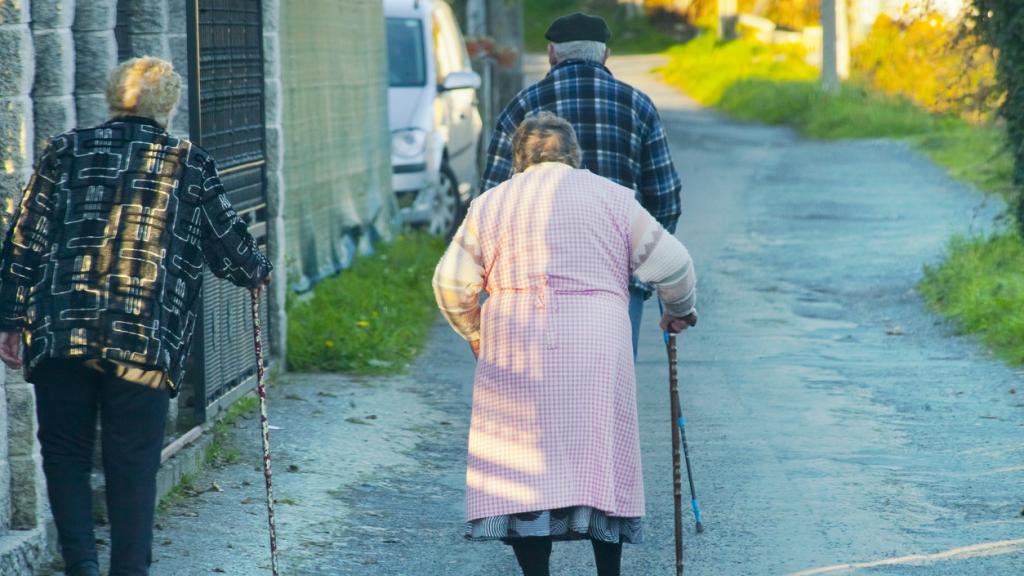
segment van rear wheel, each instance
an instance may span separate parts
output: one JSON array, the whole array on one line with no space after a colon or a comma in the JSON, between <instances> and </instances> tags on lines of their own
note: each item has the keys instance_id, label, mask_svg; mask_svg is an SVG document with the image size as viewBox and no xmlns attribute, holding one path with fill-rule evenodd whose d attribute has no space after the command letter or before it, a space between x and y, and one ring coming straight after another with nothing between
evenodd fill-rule
<instances>
[{"instance_id":1,"label":"van rear wheel","mask_svg":"<svg viewBox=\"0 0 1024 576\"><path fill-rule=\"evenodd\" d=\"M431 218L428 225L428 231L431 235L451 238L457 230L464 215L464 210L459 194L457 181L446 161L441 167L439 175L438 187L434 195L431 213Z\"/></svg>"}]
</instances>

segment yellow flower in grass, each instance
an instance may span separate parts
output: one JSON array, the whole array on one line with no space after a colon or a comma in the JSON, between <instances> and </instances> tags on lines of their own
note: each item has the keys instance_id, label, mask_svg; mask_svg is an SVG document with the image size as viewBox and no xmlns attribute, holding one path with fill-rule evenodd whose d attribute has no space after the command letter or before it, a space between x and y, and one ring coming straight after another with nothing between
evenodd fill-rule
<instances>
[{"instance_id":1,"label":"yellow flower in grass","mask_svg":"<svg viewBox=\"0 0 1024 576\"><path fill-rule=\"evenodd\" d=\"M332 340L325 340L324 345L325 347L330 348L335 346L335 342Z\"/></svg>"},{"instance_id":2,"label":"yellow flower in grass","mask_svg":"<svg viewBox=\"0 0 1024 576\"><path fill-rule=\"evenodd\" d=\"M360 320L355 323L359 327L365 328L370 326L370 322L366 320Z\"/></svg>"}]
</instances>

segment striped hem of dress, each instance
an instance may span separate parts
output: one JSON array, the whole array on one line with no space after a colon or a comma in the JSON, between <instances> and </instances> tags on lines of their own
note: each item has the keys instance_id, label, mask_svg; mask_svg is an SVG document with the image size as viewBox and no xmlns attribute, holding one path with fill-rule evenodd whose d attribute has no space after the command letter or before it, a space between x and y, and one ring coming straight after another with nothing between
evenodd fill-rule
<instances>
[{"instance_id":1,"label":"striped hem of dress","mask_svg":"<svg viewBox=\"0 0 1024 576\"><path fill-rule=\"evenodd\" d=\"M643 541L643 527L642 518L609 517L604 512L588 506L578 506L562 509L495 516L474 520L466 523L464 537L471 541L507 540L530 537L549 537L555 540L567 540L590 539L605 542L639 544Z\"/></svg>"}]
</instances>

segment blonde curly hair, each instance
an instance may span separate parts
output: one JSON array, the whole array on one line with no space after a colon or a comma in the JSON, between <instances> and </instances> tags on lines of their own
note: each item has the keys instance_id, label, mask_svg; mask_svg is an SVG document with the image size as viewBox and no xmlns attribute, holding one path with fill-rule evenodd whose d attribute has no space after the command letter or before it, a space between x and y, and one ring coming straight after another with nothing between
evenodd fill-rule
<instances>
[{"instance_id":1,"label":"blonde curly hair","mask_svg":"<svg viewBox=\"0 0 1024 576\"><path fill-rule=\"evenodd\" d=\"M174 69L172 64L159 58L145 56L126 60L113 70L107 83L106 96L112 118L129 115L150 118L166 127L175 111L181 95L182 78Z\"/></svg>"},{"instance_id":2,"label":"blonde curly hair","mask_svg":"<svg viewBox=\"0 0 1024 576\"><path fill-rule=\"evenodd\" d=\"M527 117L522 121L513 135L513 167L515 172L522 172L533 165L545 162L556 162L566 164L577 169L581 163L581 151L573 128L569 122L548 111L541 111Z\"/></svg>"}]
</instances>

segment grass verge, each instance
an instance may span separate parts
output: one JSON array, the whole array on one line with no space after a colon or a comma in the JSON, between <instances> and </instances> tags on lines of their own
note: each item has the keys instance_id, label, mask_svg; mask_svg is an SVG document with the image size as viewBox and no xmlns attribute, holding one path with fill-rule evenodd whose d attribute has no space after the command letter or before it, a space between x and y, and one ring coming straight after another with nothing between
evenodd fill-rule
<instances>
[{"instance_id":1,"label":"grass verge","mask_svg":"<svg viewBox=\"0 0 1024 576\"><path fill-rule=\"evenodd\" d=\"M379 246L376 254L359 258L352 268L322 282L304 299L293 298L288 305L288 334L287 363L290 370L309 372L347 372L359 374L383 374L402 372L422 347L437 312L431 288L432 274L445 246L441 240L418 234L401 236L390 244Z\"/></svg>"},{"instance_id":2,"label":"grass verge","mask_svg":"<svg viewBox=\"0 0 1024 576\"><path fill-rule=\"evenodd\" d=\"M1003 128L992 124L974 125L955 117L934 114L900 98L883 95L849 82L838 95L823 94L818 85L816 69L806 64L799 49L792 47L767 46L745 38L721 45L710 33L669 51L671 62L660 71L667 81L680 87L702 104L714 106L739 119L792 126L805 136L822 139L857 138L894 138L906 140L945 169L953 177L1014 202L1019 192L1012 184L1012 162ZM1024 252L1018 232L1010 228L985 236L952 238L944 261L926 268L918 289L933 310L952 319L964 333L975 334L998 355L1014 365L1024 363Z\"/></svg>"},{"instance_id":3,"label":"grass verge","mask_svg":"<svg viewBox=\"0 0 1024 576\"><path fill-rule=\"evenodd\" d=\"M654 28L646 18L640 17L629 19L624 18L620 9L615 8L611 2L598 0L524 0L524 33L525 47L528 52L547 52L547 43L544 34L549 26L556 18L578 11L582 11L600 16L605 19L613 35L608 45L615 54L636 54L660 52L672 46L677 41L671 35Z\"/></svg>"},{"instance_id":4,"label":"grass verge","mask_svg":"<svg viewBox=\"0 0 1024 576\"><path fill-rule=\"evenodd\" d=\"M1024 364L1024 298L1024 248L1017 233L1003 232L987 236L971 237L954 237L950 242L948 254L939 265L925 267L925 276L919 286L919 291L934 310L954 319L964 333L975 334L997 355L1014 365Z\"/></svg>"}]
</instances>

